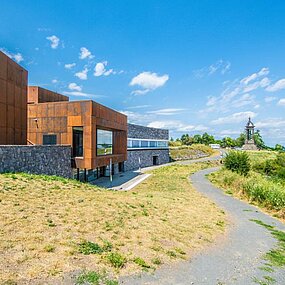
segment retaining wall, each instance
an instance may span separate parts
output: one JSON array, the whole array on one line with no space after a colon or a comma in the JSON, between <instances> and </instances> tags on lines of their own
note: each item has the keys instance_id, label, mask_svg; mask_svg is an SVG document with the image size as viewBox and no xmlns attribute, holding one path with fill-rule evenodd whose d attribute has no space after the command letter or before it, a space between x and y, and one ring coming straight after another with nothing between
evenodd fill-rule
<instances>
[{"instance_id":1,"label":"retaining wall","mask_svg":"<svg viewBox=\"0 0 285 285\"><path fill-rule=\"evenodd\" d=\"M139 168L139 157L141 162L141 167L145 167L152 166L153 164L153 156L158 156L158 164L164 164L169 162L169 150L167 149L160 149L156 150L128 150L128 159L125 163L125 171L133 170Z\"/></svg>"},{"instance_id":2,"label":"retaining wall","mask_svg":"<svg viewBox=\"0 0 285 285\"><path fill-rule=\"evenodd\" d=\"M41 174L61 176L67 178L72 178L71 157L71 146L49 145L51 146L44 145L22 146L10 145L0 146L0 173L11 172L24 172L34 174Z\"/></svg>"}]
</instances>

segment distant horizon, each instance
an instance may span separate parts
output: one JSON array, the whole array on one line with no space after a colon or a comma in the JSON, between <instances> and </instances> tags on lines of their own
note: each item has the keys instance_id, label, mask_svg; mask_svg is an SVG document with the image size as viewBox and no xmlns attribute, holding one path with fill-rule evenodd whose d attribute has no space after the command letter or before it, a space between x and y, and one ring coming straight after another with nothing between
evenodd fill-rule
<instances>
[{"instance_id":1,"label":"distant horizon","mask_svg":"<svg viewBox=\"0 0 285 285\"><path fill-rule=\"evenodd\" d=\"M285 45L285 2L280 0L272 2L268 0L256 1L212 1L208 0L194 1L179 0L175 1L127 0L117 1L84 1L84 4L74 1L13 1L3 0L1 4L0 49L29 71L29 85L36 85L69 96L71 100L93 100L97 102L127 115L130 123L153 127L170 129L170 137L177 138L184 134L202 134L206 132L218 138L229 136L234 138L243 132L249 115L260 131L266 145L273 146L277 144L285 145L285 59L284 55Z\"/></svg>"}]
</instances>

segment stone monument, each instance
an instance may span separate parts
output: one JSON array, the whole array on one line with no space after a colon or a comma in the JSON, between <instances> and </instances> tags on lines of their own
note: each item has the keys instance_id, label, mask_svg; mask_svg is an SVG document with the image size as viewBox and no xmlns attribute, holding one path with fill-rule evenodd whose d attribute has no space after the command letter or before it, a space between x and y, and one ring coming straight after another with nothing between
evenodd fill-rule
<instances>
[{"instance_id":1,"label":"stone monument","mask_svg":"<svg viewBox=\"0 0 285 285\"><path fill-rule=\"evenodd\" d=\"M249 116L249 119L247 125L245 127L245 132L246 136L245 143L242 148L244 150L258 150L258 149L255 143L254 138L254 129L255 127Z\"/></svg>"}]
</instances>

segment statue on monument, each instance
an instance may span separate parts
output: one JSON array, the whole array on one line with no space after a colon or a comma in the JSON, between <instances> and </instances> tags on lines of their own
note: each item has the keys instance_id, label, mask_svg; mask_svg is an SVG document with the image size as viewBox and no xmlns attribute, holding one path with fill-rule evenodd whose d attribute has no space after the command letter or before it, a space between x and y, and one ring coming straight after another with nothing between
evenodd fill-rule
<instances>
[{"instance_id":1,"label":"statue on monument","mask_svg":"<svg viewBox=\"0 0 285 285\"><path fill-rule=\"evenodd\" d=\"M246 138L245 143L242 148L244 150L258 150L258 149L255 143L254 138L254 131L255 127L249 116L249 119L247 125L245 126L245 130Z\"/></svg>"}]
</instances>

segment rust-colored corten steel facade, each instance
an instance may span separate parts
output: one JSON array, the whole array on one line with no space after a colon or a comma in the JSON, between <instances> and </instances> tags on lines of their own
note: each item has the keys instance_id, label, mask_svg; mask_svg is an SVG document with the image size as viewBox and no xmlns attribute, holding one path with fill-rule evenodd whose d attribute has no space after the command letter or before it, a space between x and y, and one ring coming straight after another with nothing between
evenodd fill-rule
<instances>
[{"instance_id":1,"label":"rust-colored corten steel facade","mask_svg":"<svg viewBox=\"0 0 285 285\"><path fill-rule=\"evenodd\" d=\"M28 89L28 104L37 103L57 102L62 101L69 101L69 97L65 96L55 92L36 86L29 86Z\"/></svg>"},{"instance_id":2,"label":"rust-colored corten steel facade","mask_svg":"<svg viewBox=\"0 0 285 285\"><path fill-rule=\"evenodd\" d=\"M16 63L2 52L0 50L0 145L23 145L27 144L27 88L28 72L22 67Z\"/></svg>"},{"instance_id":3,"label":"rust-colored corten steel facade","mask_svg":"<svg viewBox=\"0 0 285 285\"><path fill-rule=\"evenodd\" d=\"M63 145L67 144L73 147L74 164L73 167L80 169L97 169L95 168L109 165L111 158L113 164L123 162L127 160L127 117L122 114L90 100L86 101L65 101L28 104L28 139L31 144L58 144ZM98 156L97 141L98 130L111 131L112 137L112 152L109 147L110 154L102 152ZM31 87L28 94L29 100L31 103L30 94L34 97L34 93L30 93ZM75 143L79 145L83 138L83 147L78 147ZM33 100L37 102L37 98L33 97Z\"/></svg>"}]
</instances>

